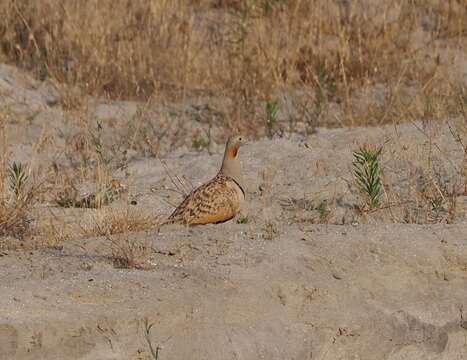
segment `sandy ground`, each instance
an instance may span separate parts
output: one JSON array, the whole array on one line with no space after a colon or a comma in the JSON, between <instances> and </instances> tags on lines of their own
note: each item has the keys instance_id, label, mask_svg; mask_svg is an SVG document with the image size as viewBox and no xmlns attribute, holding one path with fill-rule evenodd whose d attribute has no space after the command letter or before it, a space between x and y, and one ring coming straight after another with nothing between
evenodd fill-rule
<instances>
[{"instance_id":1,"label":"sandy ground","mask_svg":"<svg viewBox=\"0 0 467 360\"><path fill-rule=\"evenodd\" d=\"M463 119L448 119L444 122L395 124L371 128L318 129L312 136L283 133L273 138L248 142L239 152L243 164L248 201L241 218L222 224L189 228L174 226L117 235L76 239L27 251L5 251L0 254L0 359L281 359L467 359L467 197L461 190L462 148L454 141L448 125L462 124ZM10 158L29 162L39 170L53 161L65 167L68 159L59 152L80 129L73 115L57 106L51 85L36 83L12 68L3 66L0 84L5 93L14 88L16 92L2 98L2 109L18 115L9 115L8 130L13 136L9 143ZM154 216L169 213L180 198L160 161L144 152L129 149L121 167L113 169L113 176L128 188L126 195L109 206ZM223 145L218 140L200 151L193 150L189 135L178 143L161 138L160 152L172 172L187 177L195 187L214 175L219 167ZM365 214L359 209L364 199L354 185L351 168L353 150L366 143L384 147L382 158L385 209ZM117 269L111 247L120 241L142 249L142 269ZM97 119L110 118L128 122L139 107L133 103L100 104L90 110ZM91 209L62 209L45 202L37 206L79 224L92 222L98 211ZM441 207L433 212L422 196L435 196L437 190L443 197ZM106 141L117 141L124 126L105 131ZM152 355L143 330L145 318L153 325L148 338L157 354ZM190 123L183 128L191 135L203 130L206 124ZM215 139L225 136L219 125ZM153 126L163 120L153 118Z\"/></svg>"},{"instance_id":2,"label":"sandy ground","mask_svg":"<svg viewBox=\"0 0 467 360\"><path fill-rule=\"evenodd\" d=\"M2 284L0 338L3 359L151 359L142 329L145 317L154 324L150 337L154 347L160 347L159 359L464 359L467 355L467 324L465 320L467 252L467 225L387 225L331 226L325 225L283 226L274 239L268 239L254 226L229 223L188 229L175 227L156 232L126 234L133 242L143 241L153 245L152 270L115 270L108 258L108 245L101 239L90 239L30 253L11 253L1 258Z\"/></svg>"}]
</instances>

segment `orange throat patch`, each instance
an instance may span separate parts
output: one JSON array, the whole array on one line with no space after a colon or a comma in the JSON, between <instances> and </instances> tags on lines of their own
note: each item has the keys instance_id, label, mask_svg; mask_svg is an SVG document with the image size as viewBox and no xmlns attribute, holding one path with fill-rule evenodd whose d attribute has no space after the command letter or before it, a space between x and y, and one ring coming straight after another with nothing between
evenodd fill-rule
<instances>
[{"instance_id":1,"label":"orange throat patch","mask_svg":"<svg viewBox=\"0 0 467 360\"><path fill-rule=\"evenodd\" d=\"M228 149L228 156L231 158L235 158L237 155L237 151L238 153L239 146L233 146Z\"/></svg>"}]
</instances>

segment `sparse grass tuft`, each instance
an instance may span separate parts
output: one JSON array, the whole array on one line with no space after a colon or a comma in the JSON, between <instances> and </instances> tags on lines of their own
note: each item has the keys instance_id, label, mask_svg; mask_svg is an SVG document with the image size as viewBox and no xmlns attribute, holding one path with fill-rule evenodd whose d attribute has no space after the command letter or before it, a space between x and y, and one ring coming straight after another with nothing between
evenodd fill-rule
<instances>
[{"instance_id":1,"label":"sparse grass tuft","mask_svg":"<svg viewBox=\"0 0 467 360\"><path fill-rule=\"evenodd\" d=\"M25 186L28 180L28 176L26 172L26 167L20 162L13 162L10 166L8 176L10 189L13 193L15 195L16 201L20 201L25 200L22 198L26 195L25 192Z\"/></svg>"},{"instance_id":2,"label":"sparse grass tuft","mask_svg":"<svg viewBox=\"0 0 467 360\"><path fill-rule=\"evenodd\" d=\"M79 197L75 188L71 187L67 188L66 191L60 192L55 200L56 204L61 207L68 208L72 207L77 208L91 208L98 209L103 206L108 205L119 195L125 190L123 186L116 179L112 179L108 185L90 194L88 194L82 197Z\"/></svg>"},{"instance_id":3,"label":"sparse grass tuft","mask_svg":"<svg viewBox=\"0 0 467 360\"><path fill-rule=\"evenodd\" d=\"M107 239L110 241L111 253L112 251L111 259L114 267L120 269L129 269L148 270L154 267L149 261L149 258L153 251L152 247L148 244L126 236L115 238L107 235Z\"/></svg>"},{"instance_id":4,"label":"sparse grass tuft","mask_svg":"<svg viewBox=\"0 0 467 360\"><path fill-rule=\"evenodd\" d=\"M463 192L467 197L467 95L463 94L459 97L459 104L461 108L461 112L464 118L464 123L459 123L454 126L447 122L451 134L455 142L459 145L463 152L463 160L460 165L460 169L459 174L462 182L463 178L464 187Z\"/></svg>"},{"instance_id":5,"label":"sparse grass tuft","mask_svg":"<svg viewBox=\"0 0 467 360\"><path fill-rule=\"evenodd\" d=\"M267 220L264 225L262 231L263 229L262 237L267 240L272 240L278 236L279 234L279 230L276 223L275 222L271 220Z\"/></svg>"},{"instance_id":6,"label":"sparse grass tuft","mask_svg":"<svg viewBox=\"0 0 467 360\"><path fill-rule=\"evenodd\" d=\"M152 228L158 225L157 221L153 216L147 215L136 209L127 207L122 209L105 207L105 208L95 210L96 212L93 217L93 221L90 226L84 229L84 236L88 237L97 236L108 236L114 234L126 233L144 230Z\"/></svg>"},{"instance_id":7,"label":"sparse grass tuft","mask_svg":"<svg viewBox=\"0 0 467 360\"><path fill-rule=\"evenodd\" d=\"M236 223L239 224L248 224L250 220L248 216L240 215L242 216L240 216L236 219Z\"/></svg>"},{"instance_id":8,"label":"sparse grass tuft","mask_svg":"<svg viewBox=\"0 0 467 360\"><path fill-rule=\"evenodd\" d=\"M30 223L30 212L32 207L32 203L34 195L34 190L29 183L29 177L27 173L26 166L19 162L13 162L5 171L5 157L2 157L0 173L0 182L2 183L0 197L0 237L5 236L21 240L29 229ZM5 177L7 177L9 186L8 189L3 188Z\"/></svg>"},{"instance_id":9,"label":"sparse grass tuft","mask_svg":"<svg viewBox=\"0 0 467 360\"><path fill-rule=\"evenodd\" d=\"M380 205L380 195L382 187L381 172L379 162L379 157L382 151L382 147L378 148L368 146L366 147L361 147L357 150L353 152L354 161L353 162L353 172L357 186L360 188L366 199L366 205L370 210L378 208Z\"/></svg>"},{"instance_id":10,"label":"sparse grass tuft","mask_svg":"<svg viewBox=\"0 0 467 360\"><path fill-rule=\"evenodd\" d=\"M319 223L326 223L328 222L331 215L331 212L329 208L328 207L327 203L323 201L316 207L317 212L318 210L319 218Z\"/></svg>"},{"instance_id":11,"label":"sparse grass tuft","mask_svg":"<svg viewBox=\"0 0 467 360\"><path fill-rule=\"evenodd\" d=\"M29 216L29 209L27 204L21 203L20 205L16 204L12 204L6 201L2 200L0 203L0 237L10 237L18 239L22 239L24 235L29 228L30 221Z\"/></svg>"},{"instance_id":12,"label":"sparse grass tuft","mask_svg":"<svg viewBox=\"0 0 467 360\"><path fill-rule=\"evenodd\" d=\"M149 322L148 318L145 318L143 323L144 327L144 333L145 339L147 343L153 360L158 360L159 356L159 352L161 348L158 345L154 350L150 336L150 333L154 323L149 323Z\"/></svg>"},{"instance_id":13,"label":"sparse grass tuft","mask_svg":"<svg viewBox=\"0 0 467 360\"><path fill-rule=\"evenodd\" d=\"M154 218L132 209L121 209L104 208L96 210L92 226L83 229L82 237L87 237L104 236L109 242L111 253L111 259L115 268L148 270L153 267L149 261L153 250L148 241L140 241L128 235L128 233L152 228L157 225ZM112 234L121 234L116 236Z\"/></svg>"},{"instance_id":14,"label":"sparse grass tuft","mask_svg":"<svg viewBox=\"0 0 467 360\"><path fill-rule=\"evenodd\" d=\"M208 147L208 142L204 140L201 138L196 138L192 140L192 146L195 150L199 150L198 151Z\"/></svg>"},{"instance_id":15,"label":"sparse grass tuft","mask_svg":"<svg viewBox=\"0 0 467 360\"><path fill-rule=\"evenodd\" d=\"M280 108L279 99L274 99L276 100L269 100L267 101L265 106L266 116L266 124L267 134L269 138L273 138L275 126L277 122L277 118Z\"/></svg>"}]
</instances>

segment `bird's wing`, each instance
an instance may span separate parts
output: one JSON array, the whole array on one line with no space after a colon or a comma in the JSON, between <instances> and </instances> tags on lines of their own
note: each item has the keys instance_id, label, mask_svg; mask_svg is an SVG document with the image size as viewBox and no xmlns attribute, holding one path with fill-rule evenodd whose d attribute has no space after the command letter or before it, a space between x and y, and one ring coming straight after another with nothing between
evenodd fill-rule
<instances>
[{"instance_id":1,"label":"bird's wing","mask_svg":"<svg viewBox=\"0 0 467 360\"><path fill-rule=\"evenodd\" d=\"M223 222L232 218L236 215L240 208L241 199L239 199L239 192L236 188L238 186L233 179L222 175L218 175L210 181L191 192L179 206L175 210L168 219L168 223L202 224Z\"/></svg>"}]
</instances>

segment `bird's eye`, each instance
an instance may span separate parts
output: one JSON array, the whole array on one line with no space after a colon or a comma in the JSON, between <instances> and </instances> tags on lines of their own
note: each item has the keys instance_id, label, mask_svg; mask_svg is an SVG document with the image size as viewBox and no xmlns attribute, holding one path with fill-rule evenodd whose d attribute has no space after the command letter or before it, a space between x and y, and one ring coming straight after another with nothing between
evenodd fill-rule
<instances>
[{"instance_id":1,"label":"bird's eye","mask_svg":"<svg viewBox=\"0 0 467 360\"><path fill-rule=\"evenodd\" d=\"M238 140L241 141L242 141L242 137L239 137Z\"/></svg>"}]
</instances>

